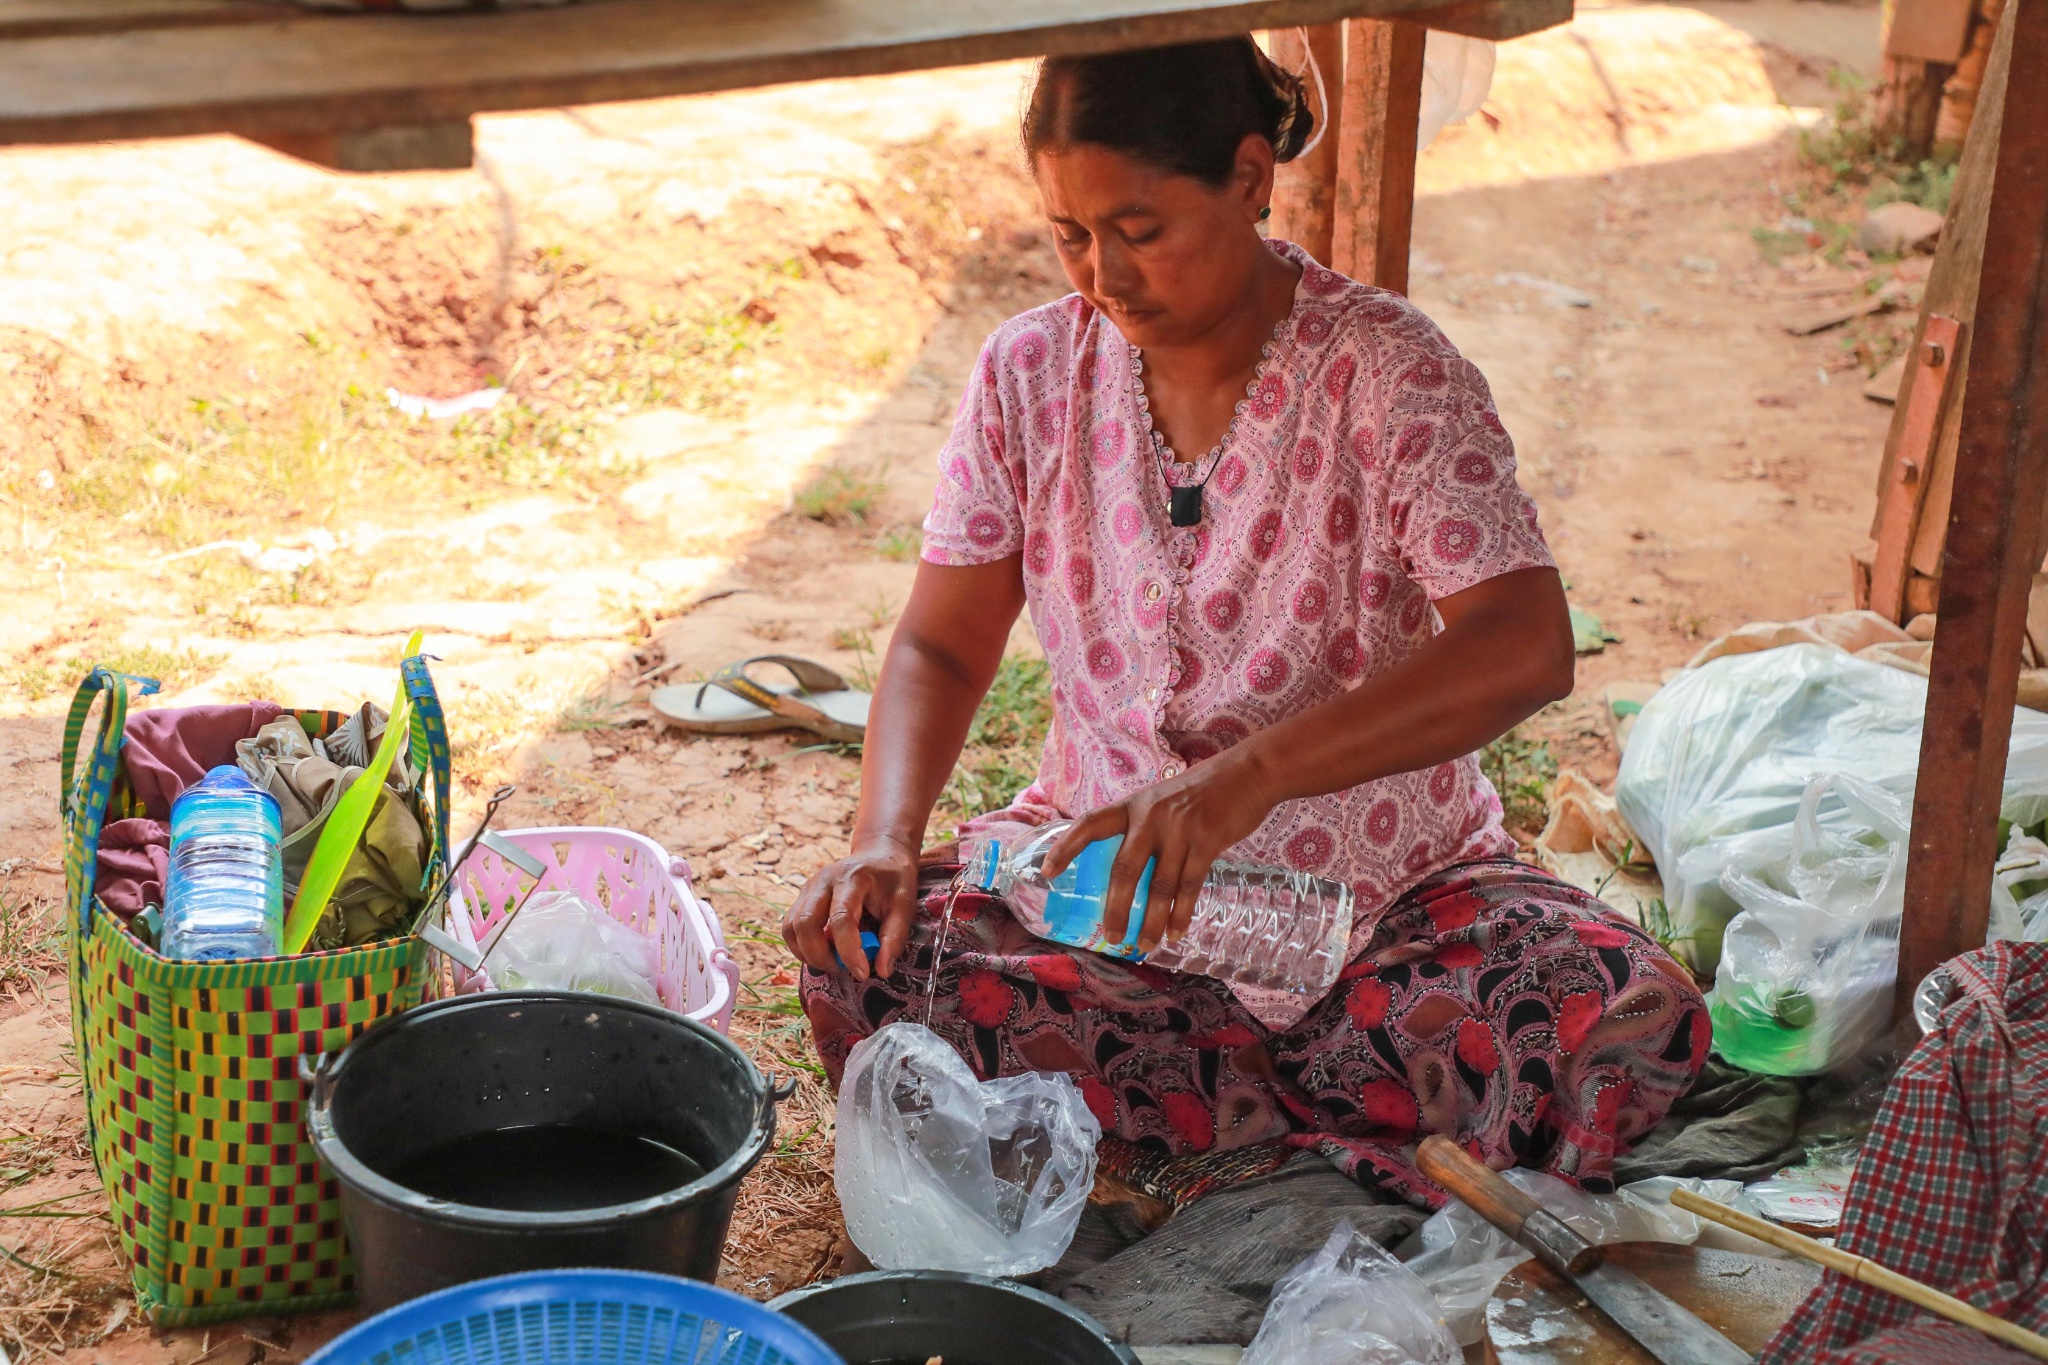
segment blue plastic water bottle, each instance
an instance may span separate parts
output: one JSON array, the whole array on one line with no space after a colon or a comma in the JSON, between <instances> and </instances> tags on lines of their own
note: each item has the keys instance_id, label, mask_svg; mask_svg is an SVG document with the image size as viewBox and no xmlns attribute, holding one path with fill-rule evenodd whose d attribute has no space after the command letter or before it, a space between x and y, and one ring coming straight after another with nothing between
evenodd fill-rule
<instances>
[{"instance_id":1,"label":"blue plastic water bottle","mask_svg":"<svg viewBox=\"0 0 2048 1365\"><path fill-rule=\"evenodd\" d=\"M174 802L160 955L168 959L206 961L276 956L283 924L281 820L277 801L230 764L214 768Z\"/></svg>"}]
</instances>

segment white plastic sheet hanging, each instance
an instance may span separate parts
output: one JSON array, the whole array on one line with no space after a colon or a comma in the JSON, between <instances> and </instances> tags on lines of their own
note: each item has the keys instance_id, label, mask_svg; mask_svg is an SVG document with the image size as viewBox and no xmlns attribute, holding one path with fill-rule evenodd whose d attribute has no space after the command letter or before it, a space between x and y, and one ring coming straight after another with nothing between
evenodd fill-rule
<instances>
[{"instance_id":1,"label":"white plastic sheet hanging","mask_svg":"<svg viewBox=\"0 0 2048 1365\"><path fill-rule=\"evenodd\" d=\"M1324 76L1317 61L1307 27L1298 27L1296 31L1299 36L1313 87L1316 93L1312 113L1315 120L1309 141L1303 146L1297 157L1305 157L1314 150L1323 138L1330 122L1330 108Z\"/></svg>"},{"instance_id":2,"label":"white plastic sheet hanging","mask_svg":"<svg viewBox=\"0 0 2048 1365\"><path fill-rule=\"evenodd\" d=\"M1418 152L1427 147L1446 125L1459 122L1478 112L1488 95L1495 67L1495 44L1486 40L1431 30L1426 40L1417 146Z\"/></svg>"}]
</instances>

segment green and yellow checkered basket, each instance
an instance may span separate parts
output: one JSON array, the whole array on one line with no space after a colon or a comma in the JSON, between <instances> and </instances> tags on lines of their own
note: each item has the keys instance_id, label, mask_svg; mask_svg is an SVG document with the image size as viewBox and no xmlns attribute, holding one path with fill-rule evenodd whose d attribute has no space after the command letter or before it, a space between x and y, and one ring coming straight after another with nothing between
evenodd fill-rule
<instances>
[{"instance_id":1,"label":"green and yellow checkered basket","mask_svg":"<svg viewBox=\"0 0 2048 1365\"><path fill-rule=\"evenodd\" d=\"M204 963L166 961L97 902L94 881L102 823L140 814L120 753L130 694L154 693L156 682L97 669L80 685L67 720L61 772L73 1030L85 1084L92 1149L139 1303L161 1325L189 1325L245 1315L342 1307L354 1300L353 1276L334 1179L319 1163L304 1128L306 1090L299 1067L343 1046L375 1021L419 1002L424 978L424 945L413 937L286 958ZM423 774L420 819L432 839L429 881L446 861L450 777L444 717L423 657L400 665L413 715L407 740L414 771ZM326 736L348 718L337 712L292 712L311 736ZM100 702L98 730L89 746L80 744L96 700Z\"/></svg>"}]
</instances>

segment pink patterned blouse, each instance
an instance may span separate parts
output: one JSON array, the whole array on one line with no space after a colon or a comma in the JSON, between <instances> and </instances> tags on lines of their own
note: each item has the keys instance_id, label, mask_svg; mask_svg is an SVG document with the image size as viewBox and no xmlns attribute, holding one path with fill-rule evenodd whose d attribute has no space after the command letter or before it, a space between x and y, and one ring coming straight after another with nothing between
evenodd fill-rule
<instances>
[{"instance_id":1,"label":"pink patterned blouse","mask_svg":"<svg viewBox=\"0 0 2048 1365\"><path fill-rule=\"evenodd\" d=\"M1515 481L1513 448L1480 374L1407 299L1327 271L1291 243L1271 245L1304 268L1289 315L1279 324L1221 446L1196 527L1170 525L1167 485L1198 482L1211 461L1173 464L1153 432L1137 352L1078 293L1009 320L987 341L940 458L941 478L924 529L923 559L938 565L976 565L1020 554L1031 619L1052 668L1053 719L1036 781L1008 809L974 823L1039 822L1108 805L1397 664L1440 627L1431 602L1512 570L1552 565L1533 504ZM1449 864L1513 851L1497 796L1472 756L1280 806L1226 858L1303 869L1352 883L1360 910L1351 948L1362 950L1381 911L1405 889ZM1268 1025L1285 1028L1306 1011L1299 998L1244 989L1239 998Z\"/></svg>"}]
</instances>

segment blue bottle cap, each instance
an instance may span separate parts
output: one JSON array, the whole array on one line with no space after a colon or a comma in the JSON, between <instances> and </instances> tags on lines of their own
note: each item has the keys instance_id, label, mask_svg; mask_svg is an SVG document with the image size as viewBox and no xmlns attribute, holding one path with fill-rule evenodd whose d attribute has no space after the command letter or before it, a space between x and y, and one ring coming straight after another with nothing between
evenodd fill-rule
<instances>
[{"instance_id":1,"label":"blue bottle cap","mask_svg":"<svg viewBox=\"0 0 2048 1365\"><path fill-rule=\"evenodd\" d=\"M860 937L863 951L871 966L878 956L880 944L878 935L869 931L863 931ZM846 966L835 945L833 952L835 960L843 971Z\"/></svg>"},{"instance_id":2,"label":"blue bottle cap","mask_svg":"<svg viewBox=\"0 0 2048 1365\"><path fill-rule=\"evenodd\" d=\"M174 801L173 808L187 797L195 794L239 796L245 794L260 797L274 821L281 821L281 809L275 797L266 789L252 782L240 768L233 764L223 764L208 770L199 781L186 788Z\"/></svg>"}]
</instances>

